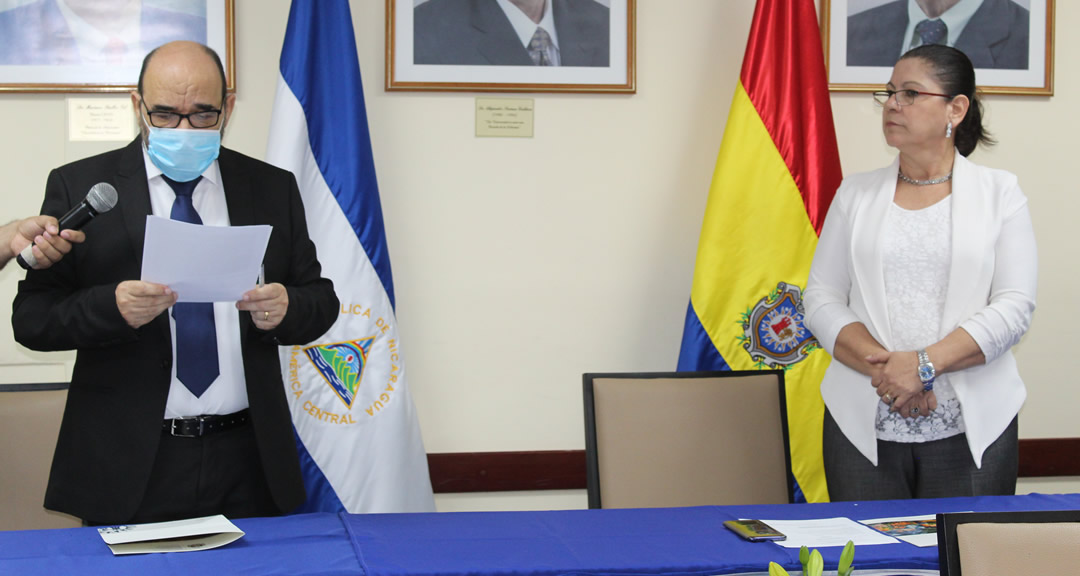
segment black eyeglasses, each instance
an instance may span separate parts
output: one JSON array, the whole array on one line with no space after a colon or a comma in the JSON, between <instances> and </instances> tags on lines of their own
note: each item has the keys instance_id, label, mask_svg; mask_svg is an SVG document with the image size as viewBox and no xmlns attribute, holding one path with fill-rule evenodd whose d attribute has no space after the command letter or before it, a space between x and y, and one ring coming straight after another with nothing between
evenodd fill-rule
<instances>
[{"instance_id":1,"label":"black eyeglasses","mask_svg":"<svg viewBox=\"0 0 1080 576\"><path fill-rule=\"evenodd\" d=\"M901 106L906 106L914 104L916 98L921 95L926 96L937 96L950 99L954 97L950 95L937 93L925 92L912 89L906 89L902 90L891 90L877 91L873 92L873 97L878 104L884 106L895 94L897 104Z\"/></svg>"},{"instance_id":2,"label":"black eyeglasses","mask_svg":"<svg viewBox=\"0 0 1080 576\"><path fill-rule=\"evenodd\" d=\"M160 128L177 128L183 119L187 119L192 128L210 128L217 125L222 111L218 109L206 110L187 114L183 114L167 111L151 111L146 105L145 100L142 103L147 113L151 125Z\"/></svg>"}]
</instances>

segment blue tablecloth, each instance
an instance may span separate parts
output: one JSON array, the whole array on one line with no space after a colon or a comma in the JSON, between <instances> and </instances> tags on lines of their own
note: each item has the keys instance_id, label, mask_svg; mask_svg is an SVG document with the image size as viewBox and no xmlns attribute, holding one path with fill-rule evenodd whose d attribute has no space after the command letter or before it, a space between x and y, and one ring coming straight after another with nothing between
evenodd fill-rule
<instances>
[{"instance_id":1,"label":"blue tablecloth","mask_svg":"<svg viewBox=\"0 0 1080 576\"><path fill-rule=\"evenodd\" d=\"M960 511L1080 509L1080 495L1029 495L1023 496L816 504L708 507L665 509L597 510L390 515L355 515L346 517L348 529L355 543L366 576L555 576L567 574L621 574L705 575L765 571L770 560L790 569L800 569L797 549L785 549L771 542L745 542L721 525L725 520L741 518L796 519L847 517L854 520ZM856 546L855 564L858 569L889 568L938 569L937 547L922 548L903 542L893 545ZM837 569L841 547L821 548L827 569Z\"/></svg>"},{"instance_id":2,"label":"blue tablecloth","mask_svg":"<svg viewBox=\"0 0 1080 576\"><path fill-rule=\"evenodd\" d=\"M567 574L605 574L698 575L764 571L770 560L798 570L798 551L767 543L746 543L722 527L722 521L734 518L802 519L844 516L853 520L954 511L1080 509L1080 494L851 503L626 510L352 515L318 514L235 520L246 536L220 549L193 552L114 557L93 528L0 532L0 575L73 574L218 576L241 574L400 576L551 576ZM857 569L884 568L937 569L937 549L901 544L856 547ZM840 548L822 548L827 567L836 568Z\"/></svg>"},{"instance_id":3,"label":"blue tablecloth","mask_svg":"<svg viewBox=\"0 0 1080 576\"><path fill-rule=\"evenodd\" d=\"M239 540L219 549L179 553L114 556L94 528L80 528L7 532L0 532L0 576L139 575L225 576L233 574L299 576L315 575L352 576L363 574L341 516L333 514L309 514L277 518L238 519L233 521L246 534Z\"/></svg>"}]
</instances>

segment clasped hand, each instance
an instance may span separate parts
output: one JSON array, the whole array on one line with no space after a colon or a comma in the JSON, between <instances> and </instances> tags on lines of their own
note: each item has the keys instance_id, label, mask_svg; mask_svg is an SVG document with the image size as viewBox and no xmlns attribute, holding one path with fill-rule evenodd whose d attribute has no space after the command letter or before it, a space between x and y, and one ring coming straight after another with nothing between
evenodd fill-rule
<instances>
[{"instance_id":1,"label":"clasped hand","mask_svg":"<svg viewBox=\"0 0 1080 576\"><path fill-rule=\"evenodd\" d=\"M936 396L933 391L923 392L923 384L918 375L918 358L915 351L907 352L879 352L866 357L867 362L872 365L871 382L882 401L890 404L892 412L898 412L905 418L924 416L937 408Z\"/></svg>"},{"instance_id":2,"label":"clasped hand","mask_svg":"<svg viewBox=\"0 0 1080 576\"><path fill-rule=\"evenodd\" d=\"M116 301L119 311L129 326L136 329L148 323L177 302L178 295L167 286L154 283L134 280L121 282L116 289ZM271 330L279 325L286 315L288 308L288 291L278 282L257 287L243 294L242 299L236 303L236 307L240 310L249 312L256 327L265 331Z\"/></svg>"}]
</instances>

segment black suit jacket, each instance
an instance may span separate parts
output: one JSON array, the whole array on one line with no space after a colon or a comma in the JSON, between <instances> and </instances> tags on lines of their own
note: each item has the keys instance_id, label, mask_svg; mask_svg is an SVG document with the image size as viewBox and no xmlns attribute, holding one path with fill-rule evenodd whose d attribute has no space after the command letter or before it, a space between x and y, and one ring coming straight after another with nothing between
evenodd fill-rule
<instances>
[{"instance_id":1,"label":"black suit jacket","mask_svg":"<svg viewBox=\"0 0 1080 576\"><path fill-rule=\"evenodd\" d=\"M93 183L108 182L116 187L119 199L116 208L95 218L87 227L87 240L50 269L29 272L20 285L12 310L15 339L34 351L78 350L45 498L47 508L106 523L122 523L133 516L146 488L157 449L171 377L172 349L167 311L137 330L130 327L119 313L114 292L120 281L140 278L146 217L152 213L141 144L138 139L126 147L64 166L51 172L41 213L58 216L83 199ZM288 172L222 147L219 162L231 225L268 224L274 226L264 260L266 282L279 282L288 288L289 306L285 319L272 332L256 329L248 313L240 313L240 335L251 420L270 490L279 509L286 513L306 498L278 358L278 345L302 344L319 338L334 322L339 304L331 281L321 277L321 268L307 232L304 210L294 176Z\"/></svg>"},{"instance_id":2,"label":"black suit jacket","mask_svg":"<svg viewBox=\"0 0 1080 576\"><path fill-rule=\"evenodd\" d=\"M506 15L495 0L430 0L414 8L414 65L497 65L530 66L534 64ZM580 66L609 67L610 16L608 8L592 0L551 0L562 66Z\"/></svg>"},{"instance_id":3,"label":"black suit jacket","mask_svg":"<svg viewBox=\"0 0 1080 576\"><path fill-rule=\"evenodd\" d=\"M1029 12L1011 0L985 0L966 25L954 45L970 58L975 68L1004 69L1027 69L1030 27ZM908 24L907 0L899 0L862 12L848 18L847 66L893 66L899 58L900 51L907 40L903 36Z\"/></svg>"}]
</instances>

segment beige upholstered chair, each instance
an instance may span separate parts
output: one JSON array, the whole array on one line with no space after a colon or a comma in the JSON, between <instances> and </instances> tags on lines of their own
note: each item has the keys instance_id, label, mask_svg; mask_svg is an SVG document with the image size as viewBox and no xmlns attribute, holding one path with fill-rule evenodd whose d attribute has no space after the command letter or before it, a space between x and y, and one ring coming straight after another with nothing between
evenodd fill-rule
<instances>
[{"instance_id":1,"label":"beige upholstered chair","mask_svg":"<svg viewBox=\"0 0 1080 576\"><path fill-rule=\"evenodd\" d=\"M67 395L66 385L46 386L58 389L39 389L27 390L25 386L9 387L0 391L0 530L15 530L71 527L80 526L81 522L73 517L45 510L43 504L45 489Z\"/></svg>"},{"instance_id":2,"label":"beige upholstered chair","mask_svg":"<svg viewBox=\"0 0 1080 576\"><path fill-rule=\"evenodd\" d=\"M727 371L723 372L584 374L588 498L590 508L665 507L705 505L789 503L791 487L782 371Z\"/></svg>"},{"instance_id":3,"label":"beige upholstered chair","mask_svg":"<svg viewBox=\"0 0 1080 576\"><path fill-rule=\"evenodd\" d=\"M1024 511L1019 512L959 513L938 515L940 570L941 576L995 576L1076 574L1080 569L1080 511Z\"/></svg>"}]
</instances>

